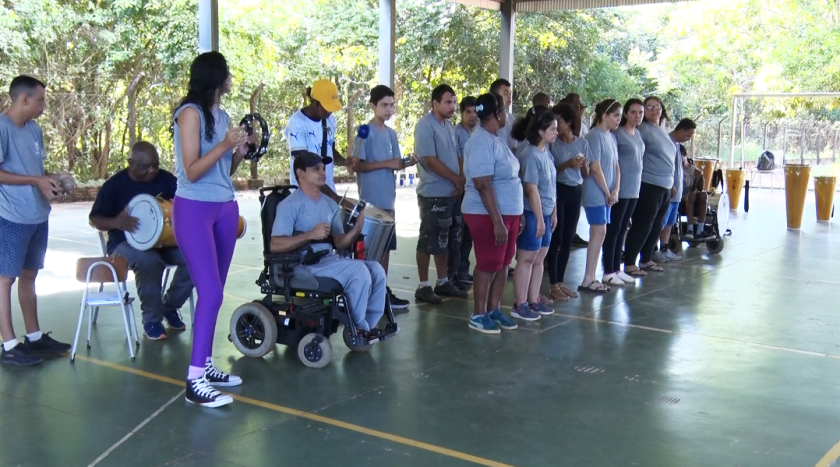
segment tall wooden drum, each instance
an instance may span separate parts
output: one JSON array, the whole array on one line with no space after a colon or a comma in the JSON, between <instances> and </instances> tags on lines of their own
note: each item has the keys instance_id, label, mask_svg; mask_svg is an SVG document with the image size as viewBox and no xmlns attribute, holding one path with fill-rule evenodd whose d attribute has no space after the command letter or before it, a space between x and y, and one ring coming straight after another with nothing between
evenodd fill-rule
<instances>
[{"instance_id":1,"label":"tall wooden drum","mask_svg":"<svg viewBox=\"0 0 840 467\"><path fill-rule=\"evenodd\" d=\"M785 177L786 209L788 230L797 230L801 228L802 219L810 174L810 166L803 164L786 163L784 167Z\"/></svg>"},{"instance_id":2,"label":"tall wooden drum","mask_svg":"<svg viewBox=\"0 0 840 467\"><path fill-rule=\"evenodd\" d=\"M815 176L814 181L815 193L816 199L817 221L825 223L830 221L836 186L836 176Z\"/></svg>"},{"instance_id":3,"label":"tall wooden drum","mask_svg":"<svg viewBox=\"0 0 840 467\"><path fill-rule=\"evenodd\" d=\"M730 210L737 211L743 186L745 182L745 171L742 169L734 169L730 168L725 171L726 172L727 192L729 196L729 202Z\"/></svg>"},{"instance_id":4,"label":"tall wooden drum","mask_svg":"<svg viewBox=\"0 0 840 467\"><path fill-rule=\"evenodd\" d=\"M695 159L695 165L703 172L704 180L704 191L711 191L711 186L712 178L714 171L716 165L718 161L717 159Z\"/></svg>"}]
</instances>

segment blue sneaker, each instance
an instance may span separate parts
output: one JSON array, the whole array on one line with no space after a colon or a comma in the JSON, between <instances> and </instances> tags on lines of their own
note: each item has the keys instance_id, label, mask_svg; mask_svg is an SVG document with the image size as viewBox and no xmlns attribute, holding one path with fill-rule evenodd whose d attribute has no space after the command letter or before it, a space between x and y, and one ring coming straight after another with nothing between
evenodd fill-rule
<instances>
[{"instance_id":1,"label":"blue sneaker","mask_svg":"<svg viewBox=\"0 0 840 467\"><path fill-rule=\"evenodd\" d=\"M531 310L540 314L541 315L551 315L556 311L541 302L537 303L531 304L529 306Z\"/></svg>"},{"instance_id":2,"label":"blue sneaker","mask_svg":"<svg viewBox=\"0 0 840 467\"><path fill-rule=\"evenodd\" d=\"M491 320L489 314L477 315L479 316L474 315L470 317L469 322L469 327L477 331L488 334L500 334L501 332L500 328Z\"/></svg>"},{"instance_id":3,"label":"blue sneaker","mask_svg":"<svg viewBox=\"0 0 840 467\"><path fill-rule=\"evenodd\" d=\"M149 323L143 325L144 329L144 333L145 337L151 340L159 340L167 338L163 325L160 323Z\"/></svg>"},{"instance_id":4,"label":"blue sneaker","mask_svg":"<svg viewBox=\"0 0 840 467\"><path fill-rule=\"evenodd\" d=\"M170 312L164 312L163 317L169 327L175 330L182 330L186 329L186 325L182 320L178 312L179 311L172 311Z\"/></svg>"},{"instance_id":5,"label":"blue sneaker","mask_svg":"<svg viewBox=\"0 0 840 467\"><path fill-rule=\"evenodd\" d=\"M523 302L521 305L515 306L511 312L511 316L520 319L527 321L536 321L542 318L540 317L542 316L530 308L527 302Z\"/></svg>"},{"instance_id":6,"label":"blue sneaker","mask_svg":"<svg viewBox=\"0 0 840 467\"><path fill-rule=\"evenodd\" d=\"M488 314L491 320L497 324L501 328L507 330L514 330L518 328L518 325L512 320L506 316L499 310L494 310Z\"/></svg>"}]
</instances>

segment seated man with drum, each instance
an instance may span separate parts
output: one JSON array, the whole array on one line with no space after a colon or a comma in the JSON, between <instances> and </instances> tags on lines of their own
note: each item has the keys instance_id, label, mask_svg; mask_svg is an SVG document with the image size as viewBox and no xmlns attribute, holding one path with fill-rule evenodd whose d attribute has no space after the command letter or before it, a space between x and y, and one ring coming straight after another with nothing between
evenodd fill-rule
<instances>
[{"instance_id":1,"label":"seated man with drum","mask_svg":"<svg viewBox=\"0 0 840 467\"><path fill-rule=\"evenodd\" d=\"M346 250L352 245L362 230L365 214L360 213L353 228L345 234L337 203L321 191L326 182L325 166L333 161L328 157L324 158L309 151L301 151L295 154L293 168L299 188L278 204L272 230L270 249L272 253L284 253L301 252L306 268L313 276L331 278L341 284L348 301L352 318L362 335L371 339L379 336L381 332L376 326L384 314L386 299L386 274L379 262L349 259L339 254L334 250Z\"/></svg>"},{"instance_id":2,"label":"seated man with drum","mask_svg":"<svg viewBox=\"0 0 840 467\"><path fill-rule=\"evenodd\" d=\"M693 161L687 157L686 151L684 146L680 145L681 154L685 170L685 192L682 201L684 205L684 211L688 219L689 227L682 237L687 240L705 240L709 237L704 233L708 204L708 194L704 191L705 183L705 179L703 171L694 165Z\"/></svg>"},{"instance_id":3,"label":"seated man with drum","mask_svg":"<svg viewBox=\"0 0 840 467\"><path fill-rule=\"evenodd\" d=\"M141 220L129 214L129 203L139 195L149 195L169 204L174 197L177 186L176 177L170 172L159 169L159 157L156 148L150 143L140 141L131 148L128 168L115 174L105 182L99 191L89 216L91 224L99 230L108 232L107 254L125 256L134 274L137 290L141 304L144 335L152 341L167 338L162 322L165 318L169 327L181 331L187 327L180 317L178 311L190 297L193 287L191 277L179 248L175 246L139 250L127 242L126 233L135 233L141 227L145 230L151 228L139 225L144 222L148 224L151 220ZM165 267L176 264L177 268L166 295L162 297L162 278Z\"/></svg>"}]
</instances>

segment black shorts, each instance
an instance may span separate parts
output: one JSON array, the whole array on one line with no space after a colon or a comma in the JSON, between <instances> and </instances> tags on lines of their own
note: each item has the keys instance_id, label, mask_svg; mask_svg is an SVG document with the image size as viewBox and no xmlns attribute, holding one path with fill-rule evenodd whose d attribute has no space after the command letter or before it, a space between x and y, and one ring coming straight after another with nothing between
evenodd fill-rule
<instances>
[{"instance_id":1,"label":"black shorts","mask_svg":"<svg viewBox=\"0 0 840 467\"><path fill-rule=\"evenodd\" d=\"M433 255L448 254L450 242L460 243L463 221L461 212L460 197L432 197L428 198L417 195L421 224L420 222L419 237L416 251Z\"/></svg>"}]
</instances>

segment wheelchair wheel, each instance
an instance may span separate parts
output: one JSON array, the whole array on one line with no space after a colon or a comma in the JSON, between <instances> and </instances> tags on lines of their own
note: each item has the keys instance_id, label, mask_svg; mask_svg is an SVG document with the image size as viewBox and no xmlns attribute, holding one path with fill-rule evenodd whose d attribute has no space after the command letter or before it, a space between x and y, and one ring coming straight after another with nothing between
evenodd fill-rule
<instances>
[{"instance_id":1,"label":"wheelchair wheel","mask_svg":"<svg viewBox=\"0 0 840 467\"><path fill-rule=\"evenodd\" d=\"M347 347L352 351L361 352L365 352L369 351L372 345L353 346L350 339L350 327L345 325L342 333L344 341Z\"/></svg>"},{"instance_id":2,"label":"wheelchair wheel","mask_svg":"<svg viewBox=\"0 0 840 467\"><path fill-rule=\"evenodd\" d=\"M707 250L711 254L719 254L724 248L724 242L723 238L716 240L711 240L706 243Z\"/></svg>"},{"instance_id":3,"label":"wheelchair wheel","mask_svg":"<svg viewBox=\"0 0 840 467\"><path fill-rule=\"evenodd\" d=\"M272 350L276 345L278 333L277 324L273 315L264 305L254 302L241 305L235 310L230 320L230 337L235 346L243 355L254 358L261 358Z\"/></svg>"},{"instance_id":4,"label":"wheelchair wheel","mask_svg":"<svg viewBox=\"0 0 840 467\"><path fill-rule=\"evenodd\" d=\"M299 358L304 365L311 368L322 368L330 363L332 356L332 347L329 339L318 333L310 333L303 337L298 345L298 354Z\"/></svg>"}]
</instances>

